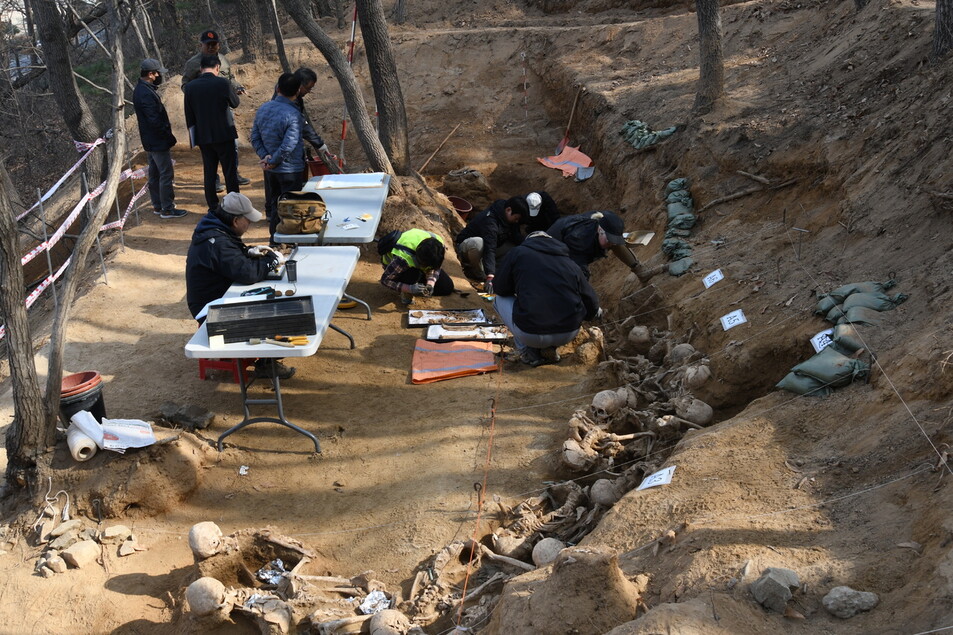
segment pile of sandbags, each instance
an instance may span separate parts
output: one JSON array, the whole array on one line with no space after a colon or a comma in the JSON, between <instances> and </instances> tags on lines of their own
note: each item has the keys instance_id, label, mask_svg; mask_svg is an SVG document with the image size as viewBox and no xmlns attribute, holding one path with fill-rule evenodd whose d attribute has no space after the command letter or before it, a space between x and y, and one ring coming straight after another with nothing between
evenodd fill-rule
<instances>
[{"instance_id":1,"label":"pile of sandbags","mask_svg":"<svg viewBox=\"0 0 953 635\"><path fill-rule=\"evenodd\" d=\"M659 131L654 131L650 130L647 124L638 120L630 120L624 124L620 133L625 140L637 149L644 149L649 147L672 135L676 130L675 126Z\"/></svg>"},{"instance_id":2,"label":"pile of sandbags","mask_svg":"<svg viewBox=\"0 0 953 635\"><path fill-rule=\"evenodd\" d=\"M689 182L687 178L676 178L669 182L666 187L667 227L662 245L662 251L673 261L669 266L669 275L680 276L687 272L695 262L691 259L692 247L685 239L691 235L691 230L697 222L697 218L694 213L694 202L689 189Z\"/></svg>"}]
</instances>

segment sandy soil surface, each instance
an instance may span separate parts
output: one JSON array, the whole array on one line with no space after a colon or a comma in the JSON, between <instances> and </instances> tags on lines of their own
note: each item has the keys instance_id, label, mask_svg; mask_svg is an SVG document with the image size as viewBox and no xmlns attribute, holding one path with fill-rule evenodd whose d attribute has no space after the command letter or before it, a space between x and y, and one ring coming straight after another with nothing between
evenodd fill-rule
<instances>
[{"instance_id":1,"label":"sandy soil surface","mask_svg":"<svg viewBox=\"0 0 953 635\"><path fill-rule=\"evenodd\" d=\"M428 183L437 189L448 171L471 166L487 176L490 195L473 203L544 188L567 213L603 208L622 211L628 227L657 231L656 241L636 253L651 265L667 261L659 250L665 226L664 183L688 176L697 207L759 184L738 170L791 186L742 196L704 211L691 239L696 266L684 277L657 276L650 308L631 301L640 285L612 258L593 267L593 280L611 316L604 326L607 356L621 361L636 355L626 336L639 323L658 328L668 343L688 342L709 359L714 378L694 394L714 407L717 424L655 448L650 460L678 467L672 485L625 495L580 543L584 550L612 552L642 601L638 609L606 613L590 591L600 585L580 574L520 611L511 602L477 625L489 632L684 633L914 633L953 625L949 470L942 455L950 440L949 218L949 174L949 70L927 66L933 6L896 0L855 13L854 4L737 4L724 7L727 96L717 110L699 119L690 115L697 72L696 17L680 6L632 11L595 3L561 4L569 12L548 14L508 3L470 7L435 5L394 32L416 166L423 162L457 123L464 123L425 171ZM324 453L312 456L306 438L263 424L233 435L222 454L212 448L215 437L241 418L238 387L225 379L202 382L181 348L195 330L184 303L183 267L191 230L204 210L199 153L178 147L178 203L191 211L186 218L163 221L143 207L142 222L125 233L125 249L111 246L108 286L92 277L70 325L66 367L101 371L109 416L150 419L163 401L201 405L217 414L211 427L159 451L96 458L77 470L59 446L55 465L81 496L76 513L95 520L94 497L107 501L108 524L127 523L149 550L43 580L32 571L40 550L21 536L0 557L3 632L181 632L190 625L182 610L184 587L198 576L186 538L194 522L213 520L226 532L269 526L304 543L317 554L307 573L348 577L367 570L406 598L417 570L451 541L485 537L496 525L479 511L475 484L486 482L487 514L495 496L511 506L569 477L589 486L596 476L570 472L559 461L568 419L598 391L627 385L618 363L576 353L555 366L527 369L504 365L499 373L422 386L410 385L408 369L417 332L404 326L404 311L381 285L373 246L365 248L348 290L371 304L372 321L355 309L339 312L334 321L356 337L355 351L333 331L285 386L287 417L318 435ZM822 400L800 397L771 388L792 366L813 354L807 339L828 325L811 313L818 294L849 282L891 279L911 298L862 334L876 361L869 383L855 383ZM559 142L578 88L583 88L570 136L597 164L596 178L579 184L535 163ZM748 585L769 566L793 569L803 584L789 604L801 617L768 612L752 599ZM291 63L312 65L328 88L311 96L308 106L329 140L339 125L341 106L334 82L315 52L295 39ZM409 198L389 201L383 228L414 222L450 234L460 226L450 212L431 205L417 211ZM840 584L879 594L880 604L848 621L833 617L820 605L825 593ZM238 117L246 141L255 106L270 96L276 68L261 63L237 69L249 92ZM630 118L680 130L655 150L637 152L620 139L619 129ZM252 200L262 201L261 180L246 142L240 156ZM422 301L423 308L481 306L474 293ZM507 585L514 596L555 572L548 567ZM740 307L749 322L724 332L718 318ZM700 278L718 267L727 279L705 291ZM354 139L345 148L353 171L363 165ZM177 86L164 92L171 113L180 113ZM239 621L220 632L258 632L250 622ZM455 262L448 266L460 288L470 290ZM581 628L569 616L600 616ZM248 241L264 241L267 230L257 227ZM542 627L545 614L565 627ZM13 415L7 398L2 423ZM426 632L444 632L446 620Z\"/></svg>"}]
</instances>

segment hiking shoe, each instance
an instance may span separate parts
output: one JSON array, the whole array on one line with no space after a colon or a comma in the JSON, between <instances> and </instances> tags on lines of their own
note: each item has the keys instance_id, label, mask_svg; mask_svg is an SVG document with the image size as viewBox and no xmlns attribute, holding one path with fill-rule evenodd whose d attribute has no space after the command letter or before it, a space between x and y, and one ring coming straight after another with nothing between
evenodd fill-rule
<instances>
[{"instance_id":1,"label":"hiking shoe","mask_svg":"<svg viewBox=\"0 0 953 635\"><path fill-rule=\"evenodd\" d=\"M561 358L557 351L557 347L549 347L547 348L540 349L540 356L545 363L553 364L559 362Z\"/></svg>"},{"instance_id":2,"label":"hiking shoe","mask_svg":"<svg viewBox=\"0 0 953 635\"><path fill-rule=\"evenodd\" d=\"M215 190L218 194L225 191L225 187L219 179L216 179L215 186Z\"/></svg>"},{"instance_id":3,"label":"hiking shoe","mask_svg":"<svg viewBox=\"0 0 953 635\"><path fill-rule=\"evenodd\" d=\"M265 360L260 359L255 362L255 378L272 378L272 364ZM296 373L296 368L287 366L280 362L274 362L274 369L276 374L279 379L290 379Z\"/></svg>"},{"instance_id":4,"label":"hiking shoe","mask_svg":"<svg viewBox=\"0 0 953 635\"><path fill-rule=\"evenodd\" d=\"M174 208L170 210L164 210L160 212L160 218L164 219L179 218L186 216L188 212L183 209Z\"/></svg>"},{"instance_id":5,"label":"hiking shoe","mask_svg":"<svg viewBox=\"0 0 953 635\"><path fill-rule=\"evenodd\" d=\"M152 212L156 215L161 215L162 211L162 210L158 208L154 208Z\"/></svg>"},{"instance_id":6,"label":"hiking shoe","mask_svg":"<svg viewBox=\"0 0 953 635\"><path fill-rule=\"evenodd\" d=\"M237 179L239 184L242 185L247 185L251 182L249 178L244 177L240 175L239 174Z\"/></svg>"},{"instance_id":7,"label":"hiking shoe","mask_svg":"<svg viewBox=\"0 0 953 635\"><path fill-rule=\"evenodd\" d=\"M635 268L631 269L636 275L640 282L645 283L653 277L668 269L668 265L664 264L651 267L647 267L639 263Z\"/></svg>"}]
</instances>

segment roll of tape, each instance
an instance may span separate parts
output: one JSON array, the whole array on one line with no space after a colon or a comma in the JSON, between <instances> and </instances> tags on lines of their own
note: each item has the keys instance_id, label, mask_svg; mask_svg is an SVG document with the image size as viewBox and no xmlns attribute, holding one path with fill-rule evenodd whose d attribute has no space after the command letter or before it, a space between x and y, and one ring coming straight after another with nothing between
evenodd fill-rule
<instances>
[{"instance_id":1,"label":"roll of tape","mask_svg":"<svg viewBox=\"0 0 953 635\"><path fill-rule=\"evenodd\" d=\"M75 425L71 424L67 431L67 443L71 454L76 461L81 462L86 461L96 454L98 448L94 440L80 430Z\"/></svg>"}]
</instances>

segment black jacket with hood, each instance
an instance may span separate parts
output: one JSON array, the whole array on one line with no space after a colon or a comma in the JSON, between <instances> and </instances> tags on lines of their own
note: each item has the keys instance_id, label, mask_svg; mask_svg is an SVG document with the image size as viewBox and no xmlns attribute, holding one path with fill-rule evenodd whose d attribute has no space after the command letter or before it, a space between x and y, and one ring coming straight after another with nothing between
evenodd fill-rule
<instances>
[{"instance_id":1,"label":"black jacket with hood","mask_svg":"<svg viewBox=\"0 0 953 635\"><path fill-rule=\"evenodd\" d=\"M210 211L201 219L195 228L187 256L186 269L187 303L193 318L208 302L222 297L233 283L251 284L264 280L269 271L275 263L275 257L252 257L247 254L249 248L233 230Z\"/></svg>"},{"instance_id":2,"label":"black jacket with hood","mask_svg":"<svg viewBox=\"0 0 953 635\"><path fill-rule=\"evenodd\" d=\"M503 262L494 280L494 291L501 296L516 296L512 319L518 327L527 333L539 335L570 332L578 328L584 320L592 319L597 314L599 307L598 297L578 265L570 259L568 248L562 243L546 235L529 236L519 247L512 249Z\"/></svg>"},{"instance_id":3,"label":"black jacket with hood","mask_svg":"<svg viewBox=\"0 0 953 635\"><path fill-rule=\"evenodd\" d=\"M523 239L518 224L507 223L505 212L507 200L500 198L472 219L456 237L454 242L457 246L466 239L473 237L479 237L483 239L483 250L482 261L485 275L495 275L497 264L496 249L507 242L519 245Z\"/></svg>"},{"instance_id":4,"label":"black jacket with hood","mask_svg":"<svg viewBox=\"0 0 953 635\"><path fill-rule=\"evenodd\" d=\"M548 234L566 245L569 251L569 257L580 266L587 280L590 276L588 265L597 260L607 256L607 251L600 246L598 235L599 221L590 217L591 213L560 217L547 231Z\"/></svg>"}]
</instances>

